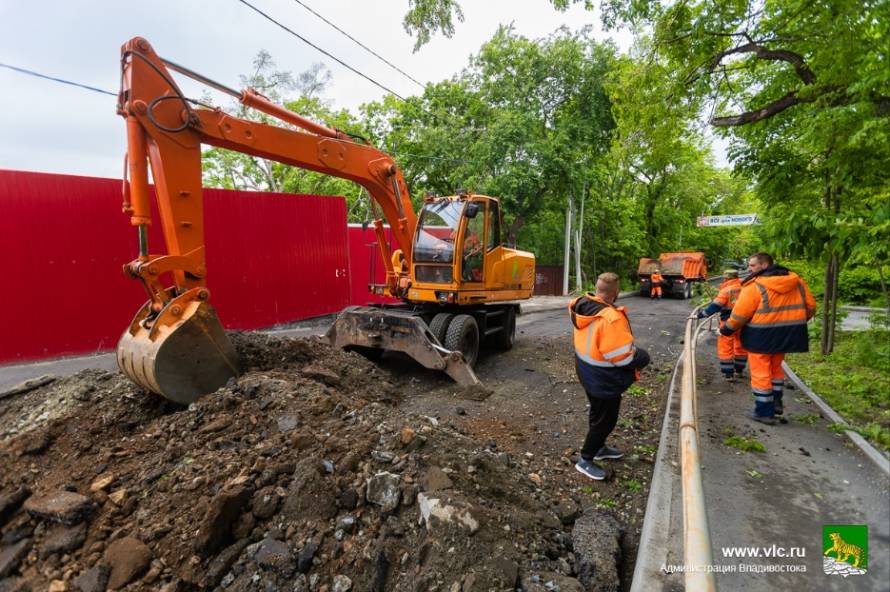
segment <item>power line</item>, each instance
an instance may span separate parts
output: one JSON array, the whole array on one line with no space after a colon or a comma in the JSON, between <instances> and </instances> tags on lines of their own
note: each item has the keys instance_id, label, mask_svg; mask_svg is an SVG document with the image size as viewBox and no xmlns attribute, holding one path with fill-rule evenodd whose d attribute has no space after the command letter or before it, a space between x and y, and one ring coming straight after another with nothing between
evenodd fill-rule
<instances>
[{"instance_id":1,"label":"power line","mask_svg":"<svg viewBox=\"0 0 890 592\"><path fill-rule=\"evenodd\" d=\"M117 97L119 93L116 93L91 86L60 78L47 75L34 71L0 62L0 66L20 73L76 87L111 96ZM434 160L445 161L464 164L475 164L475 161L469 161L461 159L442 157L412 153L408 153L397 156L393 155L394 158L410 157L428 160ZM184 98L184 100L207 107L202 103L190 99ZM425 110L421 110L437 119L439 118ZM398 97L404 101L405 99Z\"/></svg>"},{"instance_id":2,"label":"power line","mask_svg":"<svg viewBox=\"0 0 890 592\"><path fill-rule=\"evenodd\" d=\"M3 63L0 63L0 66L14 71L32 76L73 86L99 93L112 96L117 97L119 93L116 93L90 86L51 76L23 68L18 67Z\"/></svg>"},{"instance_id":3,"label":"power line","mask_svg":"<svg viewBox=\"0 0 890 592\"><path fill-rule=\"evenodd\" d=\"M356 74L364 78L379 88L403 101L407 100L394 91L338 58L332 54L318 46L251 4L245 0L237 0L259 14L268 20L297 38Z\"/></svg>"},{"instance_id":4,"label":"power line","mask_svg":"<svg viewBox=\"0 0 890 592\"><path fill-rule=\"evenodd\" d=\"M422 88L424 89L425 85L376 52L372 49L368 47L332 22L317 12L300 0L293 0L298 4L308 11L345 36L374 56Z\"/></svg>"}]
</instances>

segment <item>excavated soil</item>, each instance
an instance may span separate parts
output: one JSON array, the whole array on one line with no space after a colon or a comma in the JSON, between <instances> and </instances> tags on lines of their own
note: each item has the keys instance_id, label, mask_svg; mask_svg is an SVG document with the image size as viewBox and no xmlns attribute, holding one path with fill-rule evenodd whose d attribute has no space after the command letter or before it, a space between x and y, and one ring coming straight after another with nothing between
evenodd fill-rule
<instances>
[{"instance_id":1,"label":"excavated soil","mask_svg":"<svg viewBox=\"0 0 890 592\"><path fill-rule=\"evenodd\" d=\"M531 337L504 355L479 361L486 388L459 389L442 377L417 368L405 373L389 355L378 367L357 354L334 350L317 338L293 339L246 333L232 335L245 372L222 389L183 409L139 389L118 373L88 370L0 402L0 590L281 590L331 592L394 590L463 592L497 590L619 590L628 583L658 436L666 366L654 369L626 400L612 443L629 451L608 482L593 484L573 470L572 460L586 427L583 395L575 379L567 340Z\"/></svg>"}]
</instances>

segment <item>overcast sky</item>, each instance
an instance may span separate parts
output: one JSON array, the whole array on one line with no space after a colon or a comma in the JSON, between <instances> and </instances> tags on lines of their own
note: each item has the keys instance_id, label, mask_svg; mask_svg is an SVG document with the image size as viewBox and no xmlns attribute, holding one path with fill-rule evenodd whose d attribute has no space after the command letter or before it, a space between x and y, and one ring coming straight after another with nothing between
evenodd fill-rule
<instances>
[{"instance_id":1,"label":"overcast sky","mask_svg":"<svg viewBox=\"0 0 890 592\"><path fill-rule=\"evenodd\" d=\"M270 51L279 69L300 73L316 62L324 62L334 76L325 96L337 107L351 108L382 97L382 90L327 58L236 0L157 0L131 4L106 0L0 0L0 62L112 91L118 91L120 45L136 35L145 37L160 55L232 87L239 87L239 75L250 72L251 61L260 49ZM115 98L0 68L0 168L120 178L125 144L124 120L115 114ZM547 0L462 0L465 22L456 24L456 34L451 40L439 36L416 53L412 53L414 40L405 33L401 24L408 0L301 0L307 5L422 82L435 82L456 74L501 24L513 23L516 33L533 38L543 37L564 25L576 29L591 23L600 32L598 15L577 6L564 13L556 12ZM360 48L291 0L248 0L254 5L336 56L404 96L421 92L419 87ZM631 42L626 32L612 37L625 50ZM201 96L196 87L182 83L189 96Z\"/></svg>"}]
</instances>

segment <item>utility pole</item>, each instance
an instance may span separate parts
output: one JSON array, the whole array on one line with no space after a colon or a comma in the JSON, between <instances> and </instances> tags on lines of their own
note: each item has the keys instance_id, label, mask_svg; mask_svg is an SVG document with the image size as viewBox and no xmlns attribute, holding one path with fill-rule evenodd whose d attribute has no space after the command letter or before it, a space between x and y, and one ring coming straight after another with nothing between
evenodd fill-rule
<instances>
[{"instance_id":1,"label":"utility pole","mask_svg":"<svg viewBox=\"0 0 890 592\"><path fill-rule=\"evenodd\" d=\"M564 263L563 284L562 295L568 295L569 289L570 252L571 248L571 236L573 201L571 194L570 193L566 212L565 233L564 256Z\"/></svg>"}]
</instances>

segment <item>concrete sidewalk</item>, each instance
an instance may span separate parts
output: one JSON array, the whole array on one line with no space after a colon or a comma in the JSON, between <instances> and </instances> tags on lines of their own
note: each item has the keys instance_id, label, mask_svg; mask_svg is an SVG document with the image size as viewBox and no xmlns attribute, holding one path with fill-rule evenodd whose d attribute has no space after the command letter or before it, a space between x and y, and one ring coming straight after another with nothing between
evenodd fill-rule
<instances>
[{"instance_id":1,"label":"concrete sidewalk","mask_svg":"<svg viewBox=\"0 0 890 592\"><path fill-rule=\"evenodd\" d=\"M817 590L888 590L890 583L890 484L886 475L843 435L828 431L829 422L819 416L819 410L805 394L798 390L785 390L785 423L767 427L745 417L754 407L748 380L726 385L718 371L715 334L709 332L697 345L698 406L704 488L715 564L724 567L750 565L763 569L772 566L803 566L806 572L742 573L717 573L717 584L720 591ZM863 525L869 526L869 573L845 578L823 573L822 525ZM730 547L772 547L784 548L797 547L805 550L805 557L767 558L725 558L723 549ZM723 443L731 435L757 440L766 447L766 453L744 452ZM672 530L680 537L683 525L672 519Z\"/></svg>"}]
</instances>

